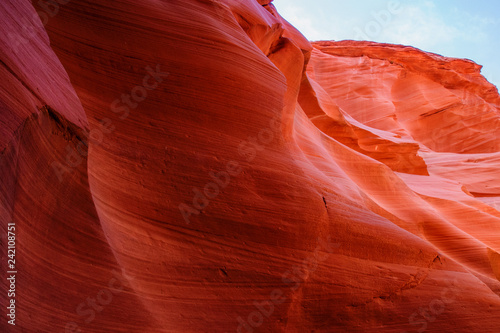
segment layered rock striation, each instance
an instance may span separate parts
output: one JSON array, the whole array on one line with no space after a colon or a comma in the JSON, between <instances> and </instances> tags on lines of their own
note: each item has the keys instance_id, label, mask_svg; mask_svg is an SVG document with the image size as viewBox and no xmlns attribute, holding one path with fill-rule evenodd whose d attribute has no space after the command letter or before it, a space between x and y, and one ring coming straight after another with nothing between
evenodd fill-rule
<instances>
[{"instance_id":1,"label":"layered rock striation","mask_svg":"<svg viewBox=\"0 0 500 333\"><path fill-rule=\"evenodd\" d=\"M0 329L9 332L158 332L497 332L500 321L500 97L496 88L480 75L480 66L471 61L444 57L406 46L350 41L310 42L278 13L271 1L229 0L110 1L86 0L34 2L8 0L1 2L0 103L0 204L2 235L10 222L17 224L16 326L9 325L3 315ZM2 278L0 293L6 295L10 285ZM6 238L2 240L2 258L7 258ZM1 260L2 273L7 271L7 260Z\"/></svg>"}]
</instances>

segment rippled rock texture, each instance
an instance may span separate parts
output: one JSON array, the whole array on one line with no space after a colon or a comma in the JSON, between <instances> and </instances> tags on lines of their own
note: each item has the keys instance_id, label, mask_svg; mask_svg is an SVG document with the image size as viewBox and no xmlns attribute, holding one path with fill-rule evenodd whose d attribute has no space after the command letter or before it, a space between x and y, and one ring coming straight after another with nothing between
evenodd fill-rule
<instances>
[{"instance_id":1,"label":"rippled rock texture","mask_svg":"<svg viewBox=\"0 0 500 333\"><path fill-rule=\"evenodd\" d=\"M8 222L17 223L16 327L9 325L2 314L1 332L498 332L500 321L500 99L497 89L480 75L480 66L471 61L448 58L404 46L351 41L310 43L278 14L270 0L152 0L136 1L70 0L44 1L7 0L0 2L0 124L0 205L2 236L6 235ZM2 277L7 270L7 237L2 237ZM2 309L9 286L5 278L1 278Z\"/></svg>"}]
</instances>

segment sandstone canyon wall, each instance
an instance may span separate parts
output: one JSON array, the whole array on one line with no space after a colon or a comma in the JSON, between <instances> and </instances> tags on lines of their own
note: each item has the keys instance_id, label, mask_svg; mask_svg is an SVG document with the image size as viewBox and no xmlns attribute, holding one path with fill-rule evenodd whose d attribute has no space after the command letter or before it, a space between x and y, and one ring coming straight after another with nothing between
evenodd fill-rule
<instances>
[{"instance_id":1,"label":"sandstone canyon wall","mask_svg":"<svg viewBox=\"0 0 500 333\"><path fill-rule=\"evenodd\" d=\"M2 273L0 288L3 312L8 304L7 230L10 222L16 226L16 326L2 313L1 332L499 332L500 322L500 97L496 88L480 75L480 66L471 61L443 57L406 46L348 41L311 43L279 14L270 0L155 0L133 1L73 0L43 1L7 0L0 2L0 154L0 194Z\"/></svg>"}]
</instances>

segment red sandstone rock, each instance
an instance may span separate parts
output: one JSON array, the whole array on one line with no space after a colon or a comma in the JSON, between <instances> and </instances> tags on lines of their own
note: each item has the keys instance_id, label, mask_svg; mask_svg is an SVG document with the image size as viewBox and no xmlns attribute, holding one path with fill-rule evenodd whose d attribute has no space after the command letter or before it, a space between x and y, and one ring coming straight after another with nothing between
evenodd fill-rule
<instances>
[{"instance_id":1,"label":"red sandstone rock","mask_svg":"<svg viewBox=\"0 0 500 333\"><path fill-rule=\"evenodd\" d=\"M402 46L350 41L310 43L278 14L271 1L216 0L120 1L75 0L52 8L9 0L1 3L0 68L1 173L0 200L2 236L11 220L17 225L17 313L15 329L1 316L1 332L174 332L417 332L497 332L500 321L500 148L499 144L500 100L497 89L480 75L480 66L470 61L447 58ZM5 242L2 238L2 273L7 271ZM2 277L2 306L9 286ZM37 9L45 25L32 18Z\"/></svg>"}]
</instances>

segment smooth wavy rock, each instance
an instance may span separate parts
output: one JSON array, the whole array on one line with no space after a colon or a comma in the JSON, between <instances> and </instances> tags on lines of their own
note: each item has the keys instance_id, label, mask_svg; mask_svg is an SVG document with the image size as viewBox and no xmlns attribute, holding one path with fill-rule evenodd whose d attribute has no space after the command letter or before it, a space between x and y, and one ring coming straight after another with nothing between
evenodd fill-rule
<instances>
[{"instance_id":1,"label":"smooth wavy rock","mask_svg":"<svg viewBox=\"0 0 500 333\"><path fill-rule=\"evenodd\" d=\"M15 329L2 315L1 332L277 332L498 332L500 321L500 95L480 74L481 67L472 61L448 58L405 46L349 41L311 43L278 13L271 0L147 0L141 1L61 0L57 2L7 0L0 3L0 75L0 171L0 206L2 234L6 234L8 221L17 223L17 313ZM2 239L2 272L7 272L6 242ZM1 279L2 308L9 286L5 277Z\"/></svg>"}]
</instances>

